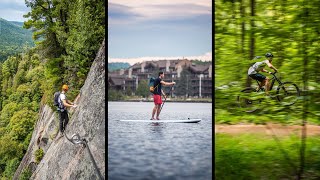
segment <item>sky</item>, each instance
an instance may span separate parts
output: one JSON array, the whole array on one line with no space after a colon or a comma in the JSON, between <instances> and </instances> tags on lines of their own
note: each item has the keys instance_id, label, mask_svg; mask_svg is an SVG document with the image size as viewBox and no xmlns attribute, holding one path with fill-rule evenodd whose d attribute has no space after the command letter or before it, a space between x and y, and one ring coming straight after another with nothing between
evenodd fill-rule
<instances>
[{"instance_id":1,"label":"sky","mask_svg":"<svg viewBox=\"0 0 320 180\"><path fill-rule=\"evenodd\" d=\"M193 58L205 60L212 60L212 0L150 0L146 1L136 0L108 0L108 62L128 62L132 64L146 60Z\"/></svg>"},{"instance_id":2,"label":"sky","mask_svg":"<svg viewBox=\"0 0 320 180\"><path fill-rule=\"evenodd\" d=\"M25 5L25 0L0 0L0 18L2 18L9 21L17 21L22 22L28 20L24 18L23 19L23 15L28 13L30 10L30 8Z\"/></svg>"}]
</instances>

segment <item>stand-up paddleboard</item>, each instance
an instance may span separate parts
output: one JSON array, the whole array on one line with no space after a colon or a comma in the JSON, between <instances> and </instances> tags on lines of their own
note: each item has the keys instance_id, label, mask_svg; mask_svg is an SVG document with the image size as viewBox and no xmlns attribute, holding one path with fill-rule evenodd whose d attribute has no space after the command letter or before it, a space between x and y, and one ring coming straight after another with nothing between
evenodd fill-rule
<instances>
[{"instance_id":1,"label":"stand-up paddleboard","mask_svg":"<svg viewBox=\"0 0 320 180\"><path fill-rule=\"evenodd\" d=\"M196 123L201 121L201 119L187 119L185 120L120 120L118 121L129 122L142 122L157 123Z\"/></svg>"}]
</instances>

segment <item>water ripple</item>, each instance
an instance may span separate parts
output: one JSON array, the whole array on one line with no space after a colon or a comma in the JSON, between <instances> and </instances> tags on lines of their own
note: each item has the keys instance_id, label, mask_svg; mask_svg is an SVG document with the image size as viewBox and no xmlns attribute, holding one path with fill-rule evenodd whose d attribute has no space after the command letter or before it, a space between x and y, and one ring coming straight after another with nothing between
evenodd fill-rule
<instances>
[{"instance_id":1,"label":"water ripple","mask_svg":"<svg viewBox=\"0 0 320 180\"><path fill-rule=\"evenodd\" d=\"M212 179L212 163L213 159L212 154L212 104L202 103L166 103L160 116L163 119L176 119L199 118L203 120L198 123L149 123L123 122L117 121L121 119L150 119L153 106L153 103L133 102L108 102L108 180L125 180L129 179L138 180L144 179L177 180L193 179L201 180Z\"/></svg>"}]
</instances>

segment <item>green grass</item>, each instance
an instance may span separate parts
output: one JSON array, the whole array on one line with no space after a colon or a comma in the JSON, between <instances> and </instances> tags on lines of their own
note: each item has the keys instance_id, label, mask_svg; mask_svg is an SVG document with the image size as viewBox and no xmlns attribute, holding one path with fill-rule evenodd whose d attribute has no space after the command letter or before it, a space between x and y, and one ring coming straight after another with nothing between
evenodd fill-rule
<instances>
[{"instance_id":1,"label":"green grass","mask_svg":"<svg viewBox=\"0 0 320 180\"><path fill-rule=\"evenodd\" d=\"M274 123L278 123L286 125L301 125L302 121L302 113L300 112L295 112L295 111L288 113L287 111L279 112L269 111L271 112L265 112L245 113L241 112L237 109L230 110L226 109L215 109L215 124L229 124L250 123L259 124ZM319 125L320 125L319 117L308 114L307 120L308 124Z\"/></svg>"},{"instance_id":2,"label":"green grass","mask_svg":"<svg viewBox=\"0 0 320 180\"><path fill-rule=\"evenodd\" d=\"M239 180L262 179L274 180L283 179L294 179L296 174L296 170L299 166L300 137L291 136L277 137L280 139L279 143L269 136L245 134L235 136L223 134L215 134L215 180L231 180L235 179ZM306 163L304 176L308 179L317 179L320 175L320 141L319 137L308 137L307 141L306 156ZM294 169L290 164L290 161L295 167ZM286 156L289 157L290 160L286 160Z\"/></svg>"}]
</instances>

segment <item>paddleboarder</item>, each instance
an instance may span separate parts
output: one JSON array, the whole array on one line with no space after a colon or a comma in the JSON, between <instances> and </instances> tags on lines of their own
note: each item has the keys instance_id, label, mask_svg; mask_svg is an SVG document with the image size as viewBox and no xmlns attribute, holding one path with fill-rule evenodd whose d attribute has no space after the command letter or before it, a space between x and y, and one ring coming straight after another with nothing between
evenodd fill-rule
<instances>
[{"instance_id":1,"label":"paddleboarder","mask_svg":"<svg viewBox=\"0 0 320 180\"><path fill-rule=\"evenodd\" d=\"M159 72L159 75L157 79L155 80L154 85L155 91L154 89L153 95L154 103L155 105L152 112L152 116L151 120L155 120L154 116L157 112L156 119L159 120L159 115L160 114L162 101L161 97L161 93L166 99L166 95L162 89L162 85L165 86L175 85L177 83L173 82L167 82L163 81L164 76L164 72Z\"/></svg>"}]
</instances>

